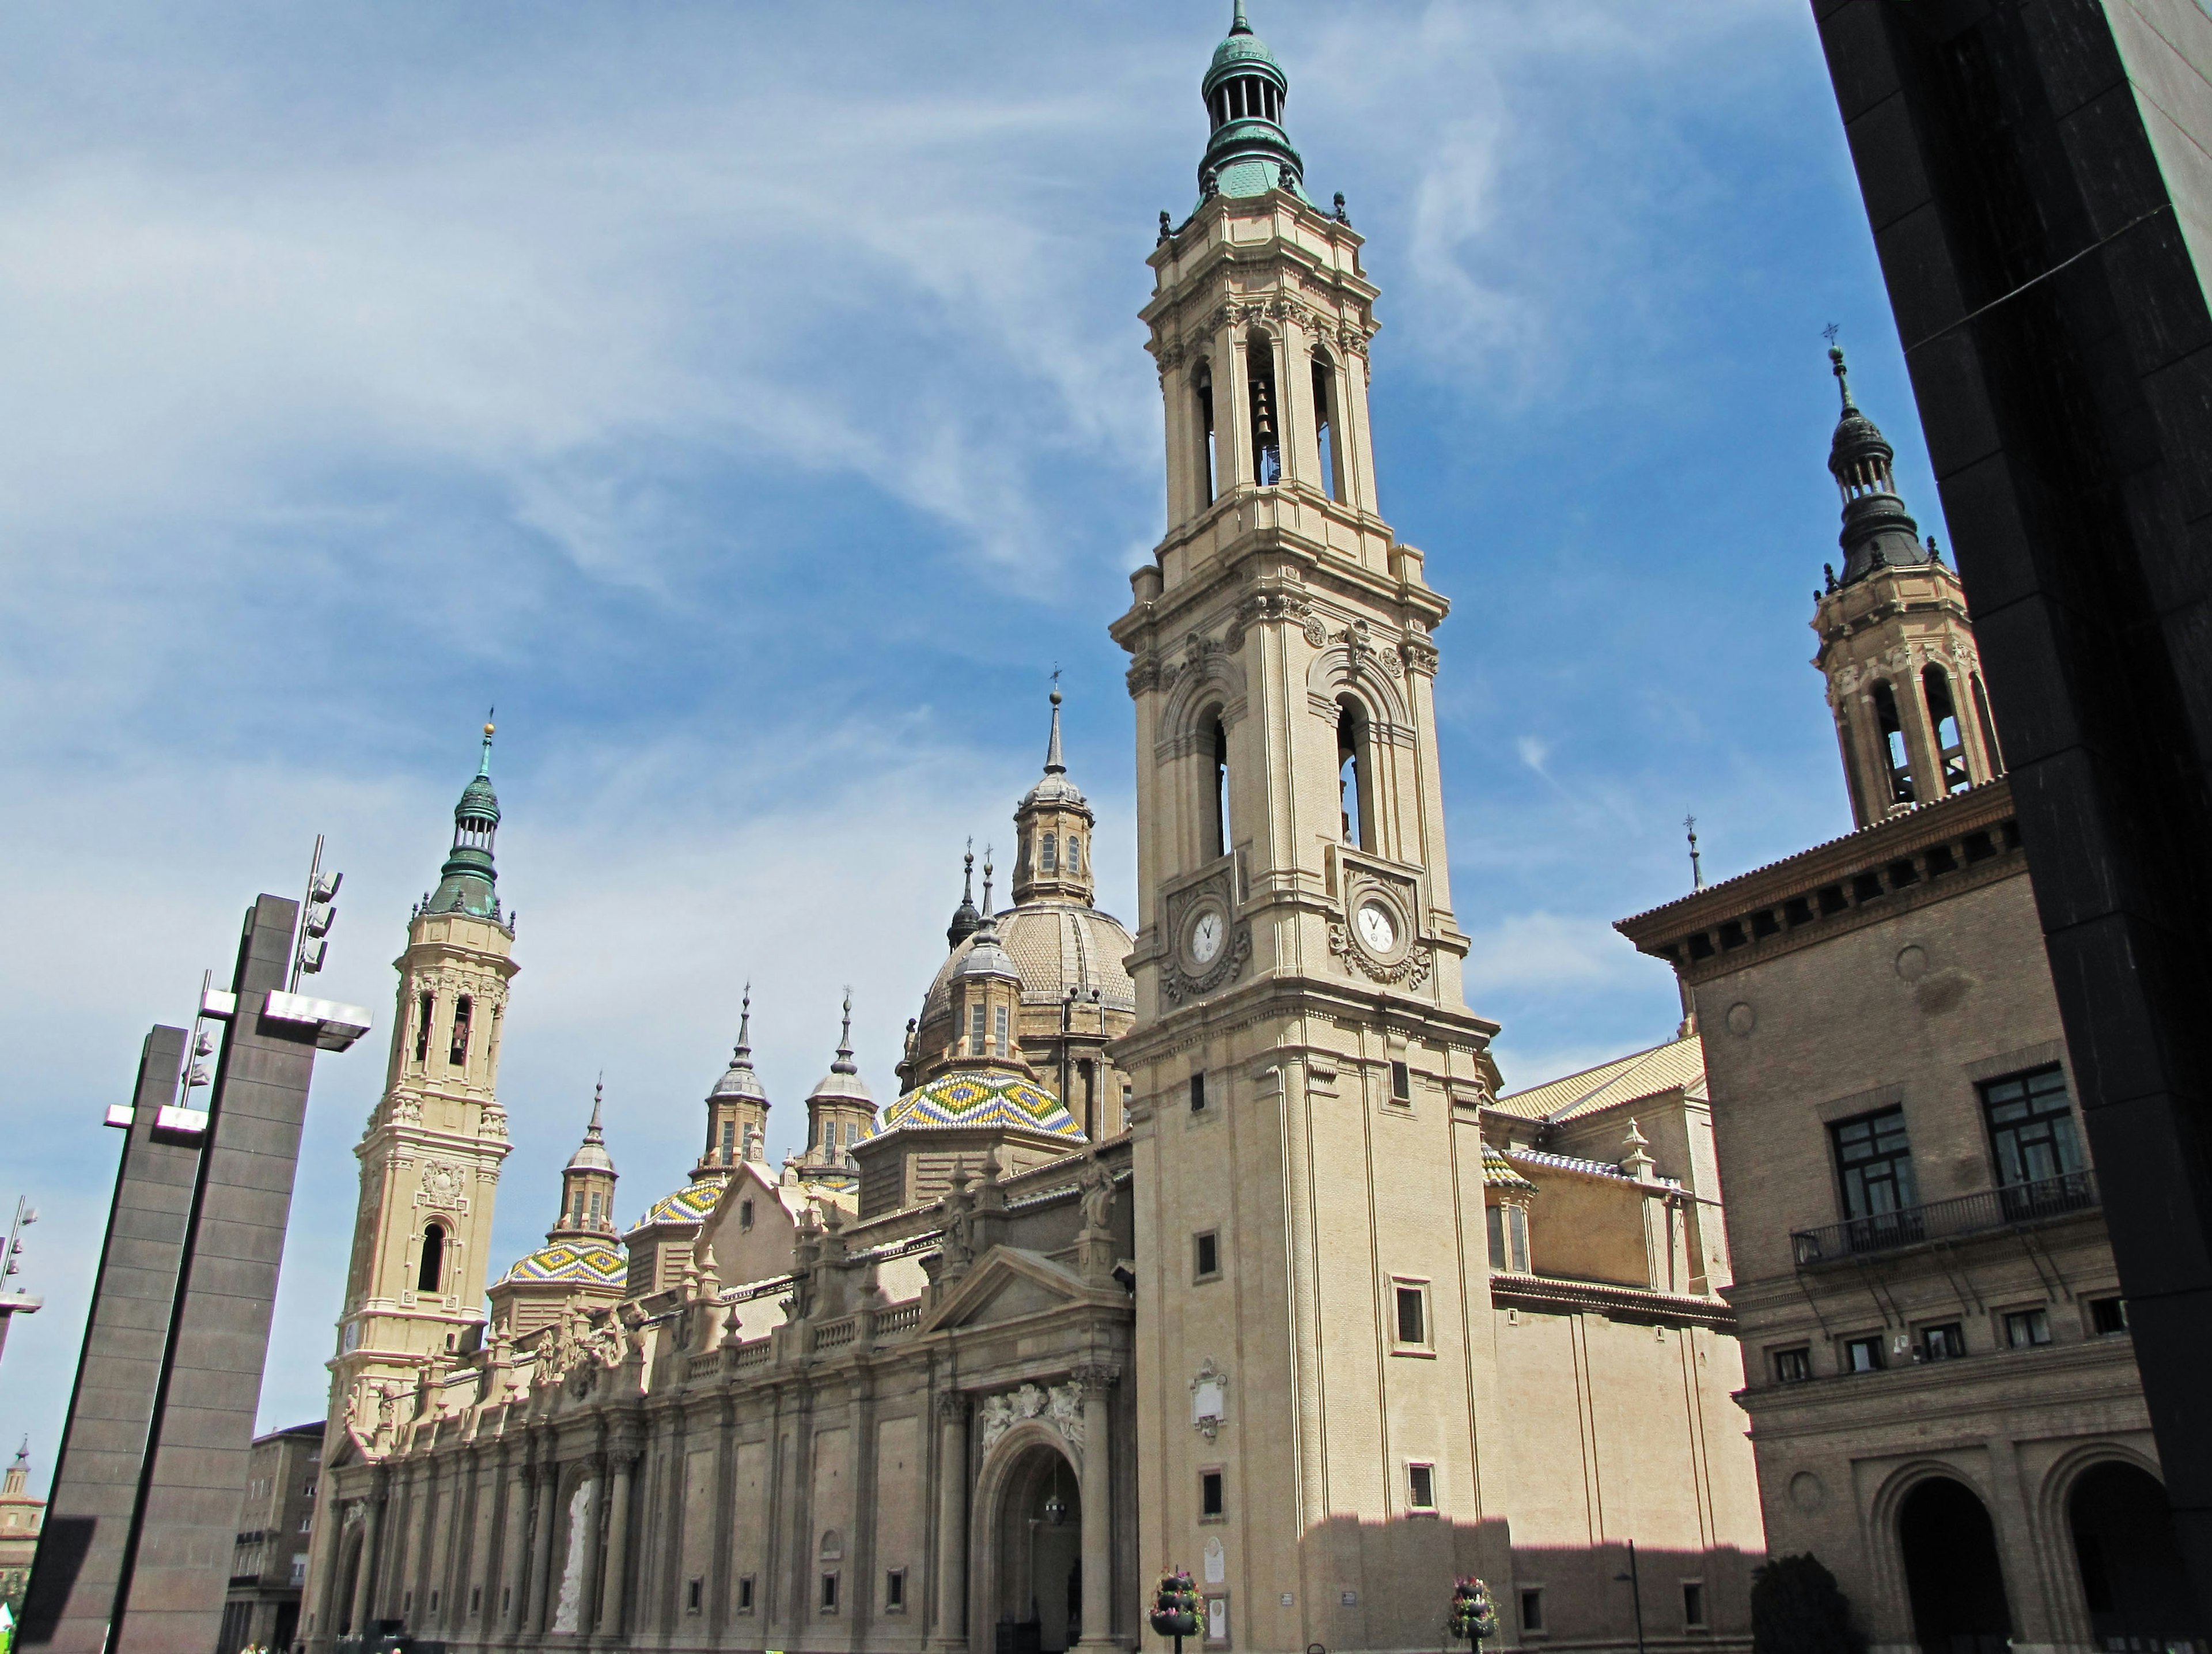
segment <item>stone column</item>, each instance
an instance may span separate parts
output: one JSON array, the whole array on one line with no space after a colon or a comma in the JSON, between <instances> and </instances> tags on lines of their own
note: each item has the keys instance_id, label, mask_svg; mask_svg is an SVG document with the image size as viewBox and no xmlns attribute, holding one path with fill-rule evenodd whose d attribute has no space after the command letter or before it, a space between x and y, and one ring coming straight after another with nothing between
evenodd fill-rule
<instances>
[{"instance_id":1,"label":"stone column","mask_svg":"<svg viewBox=\"0 0 2212 1654\"><path fill-rule=\"evenodd\" d=\"M557 1462L550 1459L538 1466L534 1501L531 1569L528 1584L530 1598L528 1626L532 1634L541 1636L545 1633L551 1601L552 1547L559 1469Z\"/></svg>"},{"instance_id":2,"label":"stone column","mask_svg":"<svg viewBox=\"0 0 2212 1654\"><path fill-rule=\"evenodd\" d=\"M939 1426L938 1530L938 1567L935 1646L940 1650L965 1650L969 1645L965 1631L968 1566L969 1397L956 1391L940 1395L936 1404Z\"/></svg>"},{"instance_id":3,"label":"stone column","mask_svg":"<svg viewBox=\"0 0 2212 1654\"><path fill-rule=\"evenodd\" d=\"M612 1637L620 1638L623 1629L628 1560L629 1527L634 1452L626 1447L616 1449L611 1457L611 1496L604 1594L599 1629Z\"/></svg>"},{"instance_id":4,"label":"stone column","mask_svg":"<svg viewBox=\"0 0 2212 1654\"><path fill-rule=\"evenodd\" d=\"M1077 1367L1073 1377L1082 1390L1083 1442L1079 1481L1082 1635L1079 1646L1090 1649L1115 1648L1113 1632L1110 1389L1120 1376L1118 1368L1096 1365Z\"/></svg>"},{"instance_id":5,"label":"stone column","mask_svg":"<svg viewBox=\"0 0 2212 1654\"><path fill-rule=\"evenodd\" d=\"M349 1624L349 1634L356 1639L364 1636L368 1631L378 1548L380 1544L383 1506L386 1490L385 1475L380 1470L374 1478L367 1503L364 1529Z\"/></svg>"}]
</instances>

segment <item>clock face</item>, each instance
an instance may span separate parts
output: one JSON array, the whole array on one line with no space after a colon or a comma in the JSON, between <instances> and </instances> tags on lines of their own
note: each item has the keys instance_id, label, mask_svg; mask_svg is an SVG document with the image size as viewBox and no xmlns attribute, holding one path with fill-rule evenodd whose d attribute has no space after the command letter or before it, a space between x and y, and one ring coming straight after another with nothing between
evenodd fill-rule
<instances>
[{"instance_id":1,"label":"clock face","mask_svg":"<svg viewBox=\"0 0 2212 1654\"><path fill-rule=\"evenodd\" d=\"M1189 935L1190 952L1195 962L1201 965L1209 964L1221 951L1224 931L1224 917L1218 911L1209 909L1201 913L1194 922Z\"/></svg>"},{"instance_id":2,"label":"clock face","mask_svg":"<svg viewBox=\"0 0 2212 1654\"><path fill-rule=\"evenodd\" d=\"M1396 922L1389 910L1378 903L1370 902L1360 906L1357 915L1357 924L1360 936L1370 950L1379 954L1389 952L1395 946L1397 939Z\"/></svg>"}]
</instances>

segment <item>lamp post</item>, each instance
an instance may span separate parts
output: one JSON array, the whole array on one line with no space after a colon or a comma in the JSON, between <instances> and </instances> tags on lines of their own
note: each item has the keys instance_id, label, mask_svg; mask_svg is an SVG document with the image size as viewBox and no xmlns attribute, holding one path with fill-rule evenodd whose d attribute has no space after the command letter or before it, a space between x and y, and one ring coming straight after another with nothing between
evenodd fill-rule
<instances>
[{"instance_id":1,"label":"lamp post","mask_svg":"<svg viewBox=\"0 0 2212 1654\"><path fill-rule=\"evenodd\" d=\"M1616 1583L1631 1583L1634 1607L1638 1654L1645 1654L1645 1639L1640 1593L1640 1578L1634 1541L1627 1542L1629 1561L1629 1572L1613 1576Z\"/></svg>"},{"instance_id":2,"label":"lamp post","mask_svg":"<svg viewBox=\"0 0 2212 1654\"><path fill-rule=\"evenodd\" d=\"M11 1278L20 1273L21 1230L37 1220L37 1212L21 1196L4 1253L0 1253L0 1349L4 1349L5 1337L14 1313L33 1313L42 1307L43 1297L29 1293L15 1286Z\"/></svg>"}]
</instances>

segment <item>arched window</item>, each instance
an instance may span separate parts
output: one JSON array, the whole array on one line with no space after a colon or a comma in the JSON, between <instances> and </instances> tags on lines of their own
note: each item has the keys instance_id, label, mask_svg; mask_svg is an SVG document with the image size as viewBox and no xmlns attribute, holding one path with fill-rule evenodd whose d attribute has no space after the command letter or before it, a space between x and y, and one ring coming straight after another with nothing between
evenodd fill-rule
<instances>
[{"instance_id":1,"label":"arched window","mask_svg":"<svg viewBox=\"0 0 2212 1654\"><path fill-rule=\"evenodd\" d=\"M1201 360L1193 374L1193 387L1198 435L1194 461L1200 483L1200 504L1212 503L1216 493L1217 459L1215 406L1210 366Z\"/></svg>"},{"instance_id":2,"label":"arched window","mask_svg":"<svg viewBox=\"0 0 2212 1654\"><path fill-rule=\"evenodd\" d=\"M1331 500L1341 502L1346 496L1341 465L1342 456L1336 441L1336 428L1334 364L1326 350L1316 350L1313 355L1311 371L1317 446L1322 481Z\"/></svg>"},{"instance_id":3,"label":"arched window","mask_svg":"<svg viewBox=\"0 0 2212 1654\"><path fill-rule=\"evenodd\" d=\"M470 1025L472 1006L471 996L464 994L457 1000L449 1056L450 1062L456 1066L465 1066L469 1053Z\"/></svg>"},{"instance_id":4,"label":"arched window","mask_svg":"<svg viewBox=\"0 0 2212 1654\"><path fill-rule=\"evenodd\" d=\"M1081 857L1079 840L1076 836L1071 834L1066 837L1066 872L1072 876L1081 873Z\"/></svg>"},{"instance_id":5,"label":"arched window","mask_svg":"<svg viewBox=\"0 0 2212 1654\"><path fill-rule=\"evenodd\" d=\"M1889 768L1892 802L1909 804L1915 801L1915 789L1911 774L1909 751L1902 731L1899 709L1892 686L1886 681L1876 681L1872 692L1884 753Z\"/></svg>"},{"instance_id":6,"label":"arched window","mask_svg":"<svg viewBox=\"0 0 2212 1654\"><path fill-rule=\"evenodd\" d=\"M1217 713L1209 719L1211 727L1212 770L1209 812L1210 854L1215 858L1226 854L1231 842L1231 820L1229 757L1225 727Z\"/></svg>"},{"instance_id":7,"label":"arched window","mask_svg":"<svg viewBox=\"0 0 2212 1654\"><path fill-rule=\"evenodd\" d=\"M414 1057L416 1062L426 1062L434 1005L434 995L426 993L420 995Z\"/></svg>"},{"instance_id":8,"label":"arched window","mask_svg":"<svg viewBox=\"0 0 2212 1654\"><path fill-rule=\"evenodd\" d=\"M1965 789L1971 782L1961 730L1948 675L1941 666L1931 664L1922 673L1923 691L1938 751L1942 787L1947 795Z\"/></svg>"},{"instance_id":9,"label":"arched window","mask_svg":"<svg viewBox=\"0 0 2212 1654\"><path fill-rule=\"evenodd\" d=\"M1057 872L1056 838L1051 832L1041 836L1039 870L1046 874Z\"/></svg>"},{"instance_id":10,"label":"arched window","mask_svg":"<svg viewBox=\"0 0 2212 1654\"><path fill-rule=\"evenodd\" d=\"M422 1293L437 1293L441 1288L447 1236L442 1225L434 1220L425 1225L422 1234L418 1268L417 1292Z\"/></svg>"},{"instance_id":11,"label":"arched window","mask_svg":"<svg viewBox=\"0 0 2212 1654\"><path fill-rule=\"evenodd\" d=\"M1253 482L1259 486L1273 486L1281 477L1280 421L1281 403L1277 386L1273 341L1264 333L1255 332L1248 337L1246 353L1246 375L1252 442Z\"/></svg>"},{"instance_id":12,"label":"arched window","mask_svg":"<svg viewBox=\"0 0 2212 1654\"><path fill-rule=\"evenodd\" d=\"M1970 687L1978 720L1990 763L1994 773L2002 775L2005 769L1985 690L1978 673L1970 675Z\"/></svg>"},{"instance_id":13,"label":"arched window","mask_svg":"<svg viewBox=\"0 0 2212 1654\"><path fill-rule=\"evenodd\" d=\"M1338 746L1341 832L1343 842L1372 852L1374 848L1371 781L1369 771L1370 745L1366 713L1357 701L1348 696L1340 701L1337 738Z\"/></svg>"},{"instance_id":14,"label":"arched window","mask_svg":"<svg viewBox=\"0 0 2212 1654\"><path fill-rule=\"evenodd\" d=\"M1838 708L1836 715L1837 728L1849 795L1856 820L1863 824L1869 819L1863 795L1863 781L1858 766L1857 746L1847 715Z\"/></svg>"}]
</instances>

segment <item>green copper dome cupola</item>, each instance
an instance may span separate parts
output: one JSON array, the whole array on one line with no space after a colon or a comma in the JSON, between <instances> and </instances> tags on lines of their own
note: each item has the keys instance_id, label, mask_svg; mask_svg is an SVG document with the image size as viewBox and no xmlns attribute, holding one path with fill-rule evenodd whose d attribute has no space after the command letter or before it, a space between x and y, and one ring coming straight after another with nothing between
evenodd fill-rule
<instances>
[{"instance_id":1,"label":"green copper dome cupola","mask_svg":"<svg viewBox=\"0 0 2212 1654\"><path fill-rule=\"evenodd\" d=\"M1256 197L1279 186L1302 194L1303 161L1288 139L1282 116L1287 96L1287 77L1247 21L1243 0L1236 0L1231 30L1216 51L1201 86L1212 130L1199 172L1201 202L1214 196Z\"/></svg>"},{"instance_id":2,"label":"green copper dome cupola","mask_svg":"<svg viewBox=\"0 0 2212 1654\"><path fill-rule=\"evenodd\" d=\"M454 811L455 829L451 850L441 869L441 882L424 909L429 913L464 912L497 921L501 920L493 844L500 817L498 802L488 772L495 726L489 721L483 726L479 769L465 788Z\"/></svg>"}]
</instances>

